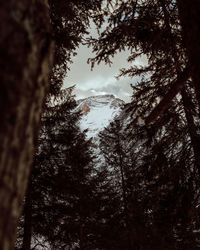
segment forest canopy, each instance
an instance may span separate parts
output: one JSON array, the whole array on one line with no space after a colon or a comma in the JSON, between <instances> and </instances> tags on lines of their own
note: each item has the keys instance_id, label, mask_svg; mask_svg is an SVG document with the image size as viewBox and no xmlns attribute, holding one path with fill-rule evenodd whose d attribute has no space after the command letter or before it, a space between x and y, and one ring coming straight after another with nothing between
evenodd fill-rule
<instances>
[{"instance_id":1,"label":"forest canopy","mask_svg":"<svg viewBox=\"0 0 200 250\"><path fill-rule=\"evenodd\" d=\"M28 3L24 0L16 1L9 0L2 3L0 30L1 34L0 45L1 58L0 111L1 120L0 127L0 250L14 250L16 229L18 224L18 235L16 247L25 250L33 248L33 244L42 238L49 249L184 249L199 249L200 231L199 215L200 142L199 128L200 108L200 57L200 2L196 0L119 0L115 1L79 0L46 1L38 0ZM77 123L82 115L77 109L77 104L72 93L73 87L65 91L61 90L72 56L76 54L76 49L82 42L92 47L95 57L88 60L92 67L101 62L109 64L116 53L127 49L130 53L128 61L133 63L140 55L146 55L149 64L140 67L136 66L121 69L120 76L140 76L140 81L132 86L132 100L122 108L121 112L99 136L97 146L94 141L86 139L86 131L81 131ZM85 40L91 20L95 23L99 34L98 38L89 37ZM105 161L99 162L95 153L97 147ZM53 96L56 101L52 108L48 104ZM23 213L20 217L23 205Z\"/></svg>"}]
</instances>

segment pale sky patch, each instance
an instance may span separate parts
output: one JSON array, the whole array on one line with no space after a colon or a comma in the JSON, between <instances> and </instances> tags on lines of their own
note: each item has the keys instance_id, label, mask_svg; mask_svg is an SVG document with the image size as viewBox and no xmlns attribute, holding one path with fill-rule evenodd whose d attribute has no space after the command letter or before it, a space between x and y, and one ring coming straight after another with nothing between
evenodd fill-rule
<instances>
[{"instance_id":1,"label":"pale sky patch","mask_svg":"<svg viewBox=\"0 0 200 250\"><path fill-rule=\"evenodd\" d=\"M77 55L73 59L73 63L70 68L71 68L67 76L64 81L64 88L71 86L75 84L76 88L74 92L76 96L76 99L80 99L95 95L100 95L103 93L108 94L112 94L126 102L130 102L131 98L132 90L129 84L133 84L138 81L138 77L133 78L123 77L118 80L117 81L116 77L119 73L121 68L128 68L131 64L127 62L127 59L130 54L128 51L122 52L117 54L113 59L113 64L110 66L102 62L100 65L95 65L94 69L91 72L91 65L87 64L88 57L89 58L95 57L92 53L91 48L81 45L77 51ZM138 65L143 65L147 62L145 57L141 57L133 64ZM95 36L96 31L92 25L91 34Z\"/></svg>"}]
</instances>

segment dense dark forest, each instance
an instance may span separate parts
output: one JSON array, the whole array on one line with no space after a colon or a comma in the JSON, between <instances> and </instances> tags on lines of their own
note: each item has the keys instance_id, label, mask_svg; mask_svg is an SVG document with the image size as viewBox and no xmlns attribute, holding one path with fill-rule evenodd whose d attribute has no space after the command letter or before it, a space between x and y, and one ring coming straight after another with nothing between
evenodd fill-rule
<instances>
[{"instance_id":1,"label":"dense dark forest","mask_svg":"<svg viewBox=\"0 0 200 250\"><path fill-rule=\"evenodd\" d=\"M22 0L16 1L9 0L1 4L0 15L2 19L0 26L1 35L0 42L1 57L0 110L1 119L0 130L0 249L5 250L15 249L20 250L42 249L55 250L63 249L164 250L182 249L193 250L200 248L200 103L200 14L200 2L196 0L123 0L109 1L93 0L29 1ZM123 107L119 115L100 133L98 146L85 136L87 131L82 131L78 125L82 114L78 108L73 94L74 86L62 91L63 80L66 76L77 48L83 43L93 49L95 56L87 60L92 68L101 63L111 64L113 56L121 51L129 51L128 61L133 63L139 57L146 56L148 62L146 66L133 66L121 69L119 76L139 77L140 81L132 85L132 100ZM87 32L91 22L95 24L99 35L96 39ZM104 160L102 162L95 153L97 146Z\"/></svg>"}]
</instances>

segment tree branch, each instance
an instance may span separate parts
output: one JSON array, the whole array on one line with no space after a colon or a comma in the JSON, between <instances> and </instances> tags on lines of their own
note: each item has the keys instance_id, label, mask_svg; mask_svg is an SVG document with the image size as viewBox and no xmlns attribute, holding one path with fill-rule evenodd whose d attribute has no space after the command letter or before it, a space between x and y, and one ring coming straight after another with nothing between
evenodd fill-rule
<instances>
[{"instance_id":1,"label":"tree branch","mask_svg":"<svg viewBox=\"0 0 200 250\"><path fill-rule=\"evenodd\" d=\"M153 110L146 119L145 123L148 126L155 122L154 121L166 111L170 104L172 100L181 90L189 76L189 69L187 66L178 76L176 82L174 83L169 91L163 98L160 102Z\"/></svg>"}]
</instances>

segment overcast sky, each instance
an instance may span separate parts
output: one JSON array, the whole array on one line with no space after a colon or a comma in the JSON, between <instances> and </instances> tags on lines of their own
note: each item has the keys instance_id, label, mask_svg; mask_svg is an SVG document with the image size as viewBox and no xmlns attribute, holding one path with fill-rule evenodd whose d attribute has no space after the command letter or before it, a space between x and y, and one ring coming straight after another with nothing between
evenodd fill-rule
<instances>
[{"instance_id":1,"label":"overcast sky","mask_svg":"<svg viewBox=\"0 0 200 250\"><path fill-rule=\"evenodd\" d=\"M73 59L73 63L70 68L72 69L68 73L68 75L64 81L64 87L68 87L76 84L76 88L75 92L76 96L76 99L79 99L91 96L105 94L112 94L128 103L132 93L130 85L131 83L134 84L139 79L131 79L127 77L121 78L118 80L115 78L119 73L120 68L125 68L131 65L126 62L126 60L129 53L127 52L122 52L113 58L113 64L110 66L103 63L95 66L92 72L89 64L87 64L87 59L93 56L91 49L86 46L81 46L77 51L77 55ZM91 34L95 36L95 30L91 28ZM135 62L138 64L143 64L143 60Z\"/></svg>"}]
</instances>

